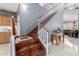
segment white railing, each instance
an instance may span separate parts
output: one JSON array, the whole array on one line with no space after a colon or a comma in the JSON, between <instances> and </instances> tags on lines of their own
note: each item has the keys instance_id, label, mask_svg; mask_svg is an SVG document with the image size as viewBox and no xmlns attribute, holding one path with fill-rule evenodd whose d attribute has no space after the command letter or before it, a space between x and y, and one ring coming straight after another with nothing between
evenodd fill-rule
<instances>
[{"instance_id":1,"label":"white railing","mask_svg":"<svg viewBox=\"0 0 79 59\"><path fill-rule=\"evenodd\" d=\"M48 41L49 31L43 26L40 30L40 22L38 20L38 34L41 42L44 46L46 50L46 53L48 53L47 49L48 51L48 45L47 47L48 43Z\"/></svg>"},{"instance_id":2,"label":"white railing","mask_svg":"<svg viewBox=\"0 0 79 59\"><path fill-rule=\"evenodd\" d=\"M43 42L43 43L47 44L48 33L44 27L42 29L38 31L38 34L41 39Z\"/></svg>"}]
</instances>

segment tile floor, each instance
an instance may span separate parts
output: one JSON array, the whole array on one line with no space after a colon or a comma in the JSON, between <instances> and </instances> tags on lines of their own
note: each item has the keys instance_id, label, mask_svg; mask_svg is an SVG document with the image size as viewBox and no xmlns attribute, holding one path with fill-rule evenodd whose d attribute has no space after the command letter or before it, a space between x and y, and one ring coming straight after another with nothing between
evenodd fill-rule
<instances>
[{"instance_id":1,"label":"tile floor","mask_svg":"<svg viewBox=\"0 0 79 59\"><path fill-rule=\"evenodd\" d=\"M71 38L67 36L65 36L65 42L58 45L58 46L50 44L48 46L48 56L78 56L79 54L79 42L78 44L79 40L78 42L79 39L77 38Z\"/></svg>"},{"instance_id":2,"label":"tile floor","mask_svg":"<svg viewBox=\"0 0 79 59\"><path fill-rule=\"evenodd\" d=\"M50 44L48 46L48 56L78 56L79 54L79 46L78 39L76 38L71 38L67 36L65 36L65 42L58 45L58 46ZM0 44L0 56L10 56L10 47L9 43L4 43L6 44Z\"/></svg>"},{"instance_id":3,"label":"tile floor","mask_svg":"<svg viewBox=\"0 0 79 59\"><path fill-rule=\"evenodd\" d=\"M10 47L9 43L4 43L6 44L0 44L0 56L10 56Z\"/></svg>"}]
</instances>

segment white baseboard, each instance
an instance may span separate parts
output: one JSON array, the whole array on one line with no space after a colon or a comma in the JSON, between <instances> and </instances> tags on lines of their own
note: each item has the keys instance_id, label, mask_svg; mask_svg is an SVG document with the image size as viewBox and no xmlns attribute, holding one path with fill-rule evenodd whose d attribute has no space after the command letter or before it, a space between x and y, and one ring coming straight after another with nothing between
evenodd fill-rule
<instances>
[{"instance_id":1,"label":"white baseboard","mask_svg":"<svg viewBox=\"0 0 79 59\"><path fill-rule=\"evenodd\" d=\"M52 43L53 42L49 42L48 45L51 45Z\"/></svg>"}]
</instances>

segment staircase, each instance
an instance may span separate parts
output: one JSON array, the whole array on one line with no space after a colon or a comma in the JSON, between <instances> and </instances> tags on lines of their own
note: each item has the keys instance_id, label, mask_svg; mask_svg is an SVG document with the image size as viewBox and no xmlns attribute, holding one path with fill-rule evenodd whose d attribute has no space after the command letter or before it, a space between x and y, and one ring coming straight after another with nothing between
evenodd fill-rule
<instances>
[{"instance_id":1,"label":"staircase","mask_svg":"<svg viewBox=\"0 0 79 59\"><path fill-rule=\"evenodd\" d=\"M37 38L36 40L32 39L33 40L25 41L21 42L16 44L16 55L19 56L42 56L46 54L45 49L39 40Z\"/></svg>"},{"instance_id":2,"label":"staircase","mask_svg":"<svg viewBox=\"0 0 79 59\"><path fill-rule=\"evenodd\" d=\"M57 12L57 10L58 12L60 8L58 7L55 8L50 10L49 12L39 19L40 20L42 21L38 22L39 24L29 33L25 35L18 35L20 36L16 35L15 29L15 25L13 21L12 22L12 30L13 28L12 32L12 36L13 36L11 40L12 40L11 43L12 56L16 56L14 55L19 56L42 56L46 55L46 51L45 47L41 41L40 37L39 39L38 31L40 31L43 27L44 29L44 27L51 19ZM30 40L27 40L15 43L15 40L18 40L16 39L21 37L25 37L28 38ZM33 39L30 39L27 37L31 37ZM60 5L61 8L63 5ZM56 11L56 12L55 13L55 11Z\"/></svg>"},{"instance_id":3,"label":"staircase","mask_svg":"<svg viewBox=\"0 0 79 59\"><path fill-rule=\"evenodd\" d=\"M27 36L29 36L33 38L33 39L27 41L23 41L18 43L16 43L16 55L19 56L42 56L46 55L46 51L43 45L40 41L37 33L38 31L37 32L38 27L35 28L35 29L26 35Z\"/></svg>"},{"instance_id":4,"label":"staircase","mask_svg":"<svg viewBox=\"0 0 79 59\"><path fill-rule=\"evenodd\" d=\"M46 50L44 46L41 42L38 35L38 26L36 26L31 32L26 35L23 35L27 37L27 36L32 38L33 39L26 41L28 40L25 41L21 41L23 42L16 43L16 55L19 56L42 56L46 55ZM42 24L40 30L46 23L47 25L47 23L56 13L57 12L53 13L46 18L45 19L45 20L40 23Z\"/></svg>"},{"instance_id":5,"label":"staircase","mask_svg":"<svg viewBox=\"0 0 79 59\"><path fill-rule=\"evenodd\" d=\"M38 31L38 25L29 33L25 35L15 36L15 33L16 35L15 29L15 25L13 19L12 22L12 27L13 31L12 29L12 35L16 37L14 38L16 39L22 37L27 37L29 39L28 37L29 37L33 38L30 40L20 41L22 42L17 42L15 45L15 52L16 56L42 56L46 55L46 50L44 46L40 40L39 38ZM47 24L50 19L51 21L51 19L56 13L57 12L53 13L52 13L44 18L42 22L40 22L41 26L39 30L43 27L45 27L43 26Z\"/></svg>"}]
</instances>

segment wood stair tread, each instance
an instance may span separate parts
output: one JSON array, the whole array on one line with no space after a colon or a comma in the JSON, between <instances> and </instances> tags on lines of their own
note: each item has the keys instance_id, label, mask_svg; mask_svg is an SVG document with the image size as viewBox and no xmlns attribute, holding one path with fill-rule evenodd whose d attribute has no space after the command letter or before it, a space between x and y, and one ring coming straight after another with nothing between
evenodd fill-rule
<instances>
[{"instance_id":1,"label":"wood stair tread","mask_svg":"<svg viewBox=\"0 0 79 59\"><path fill-rule=\"evenodd\" d=\"M19 55L22 56L42 56L46 54L45 52L46 52L44 47L40 41L37 33L38 31L37 30L39 29L35 28L34 30L27 34L27 36L29 36L33 38L34 39L29 40L28 42L26 41L21 42L17 43L16 44L16 55L19 56Z\"/></svg>"}]
</instances>

